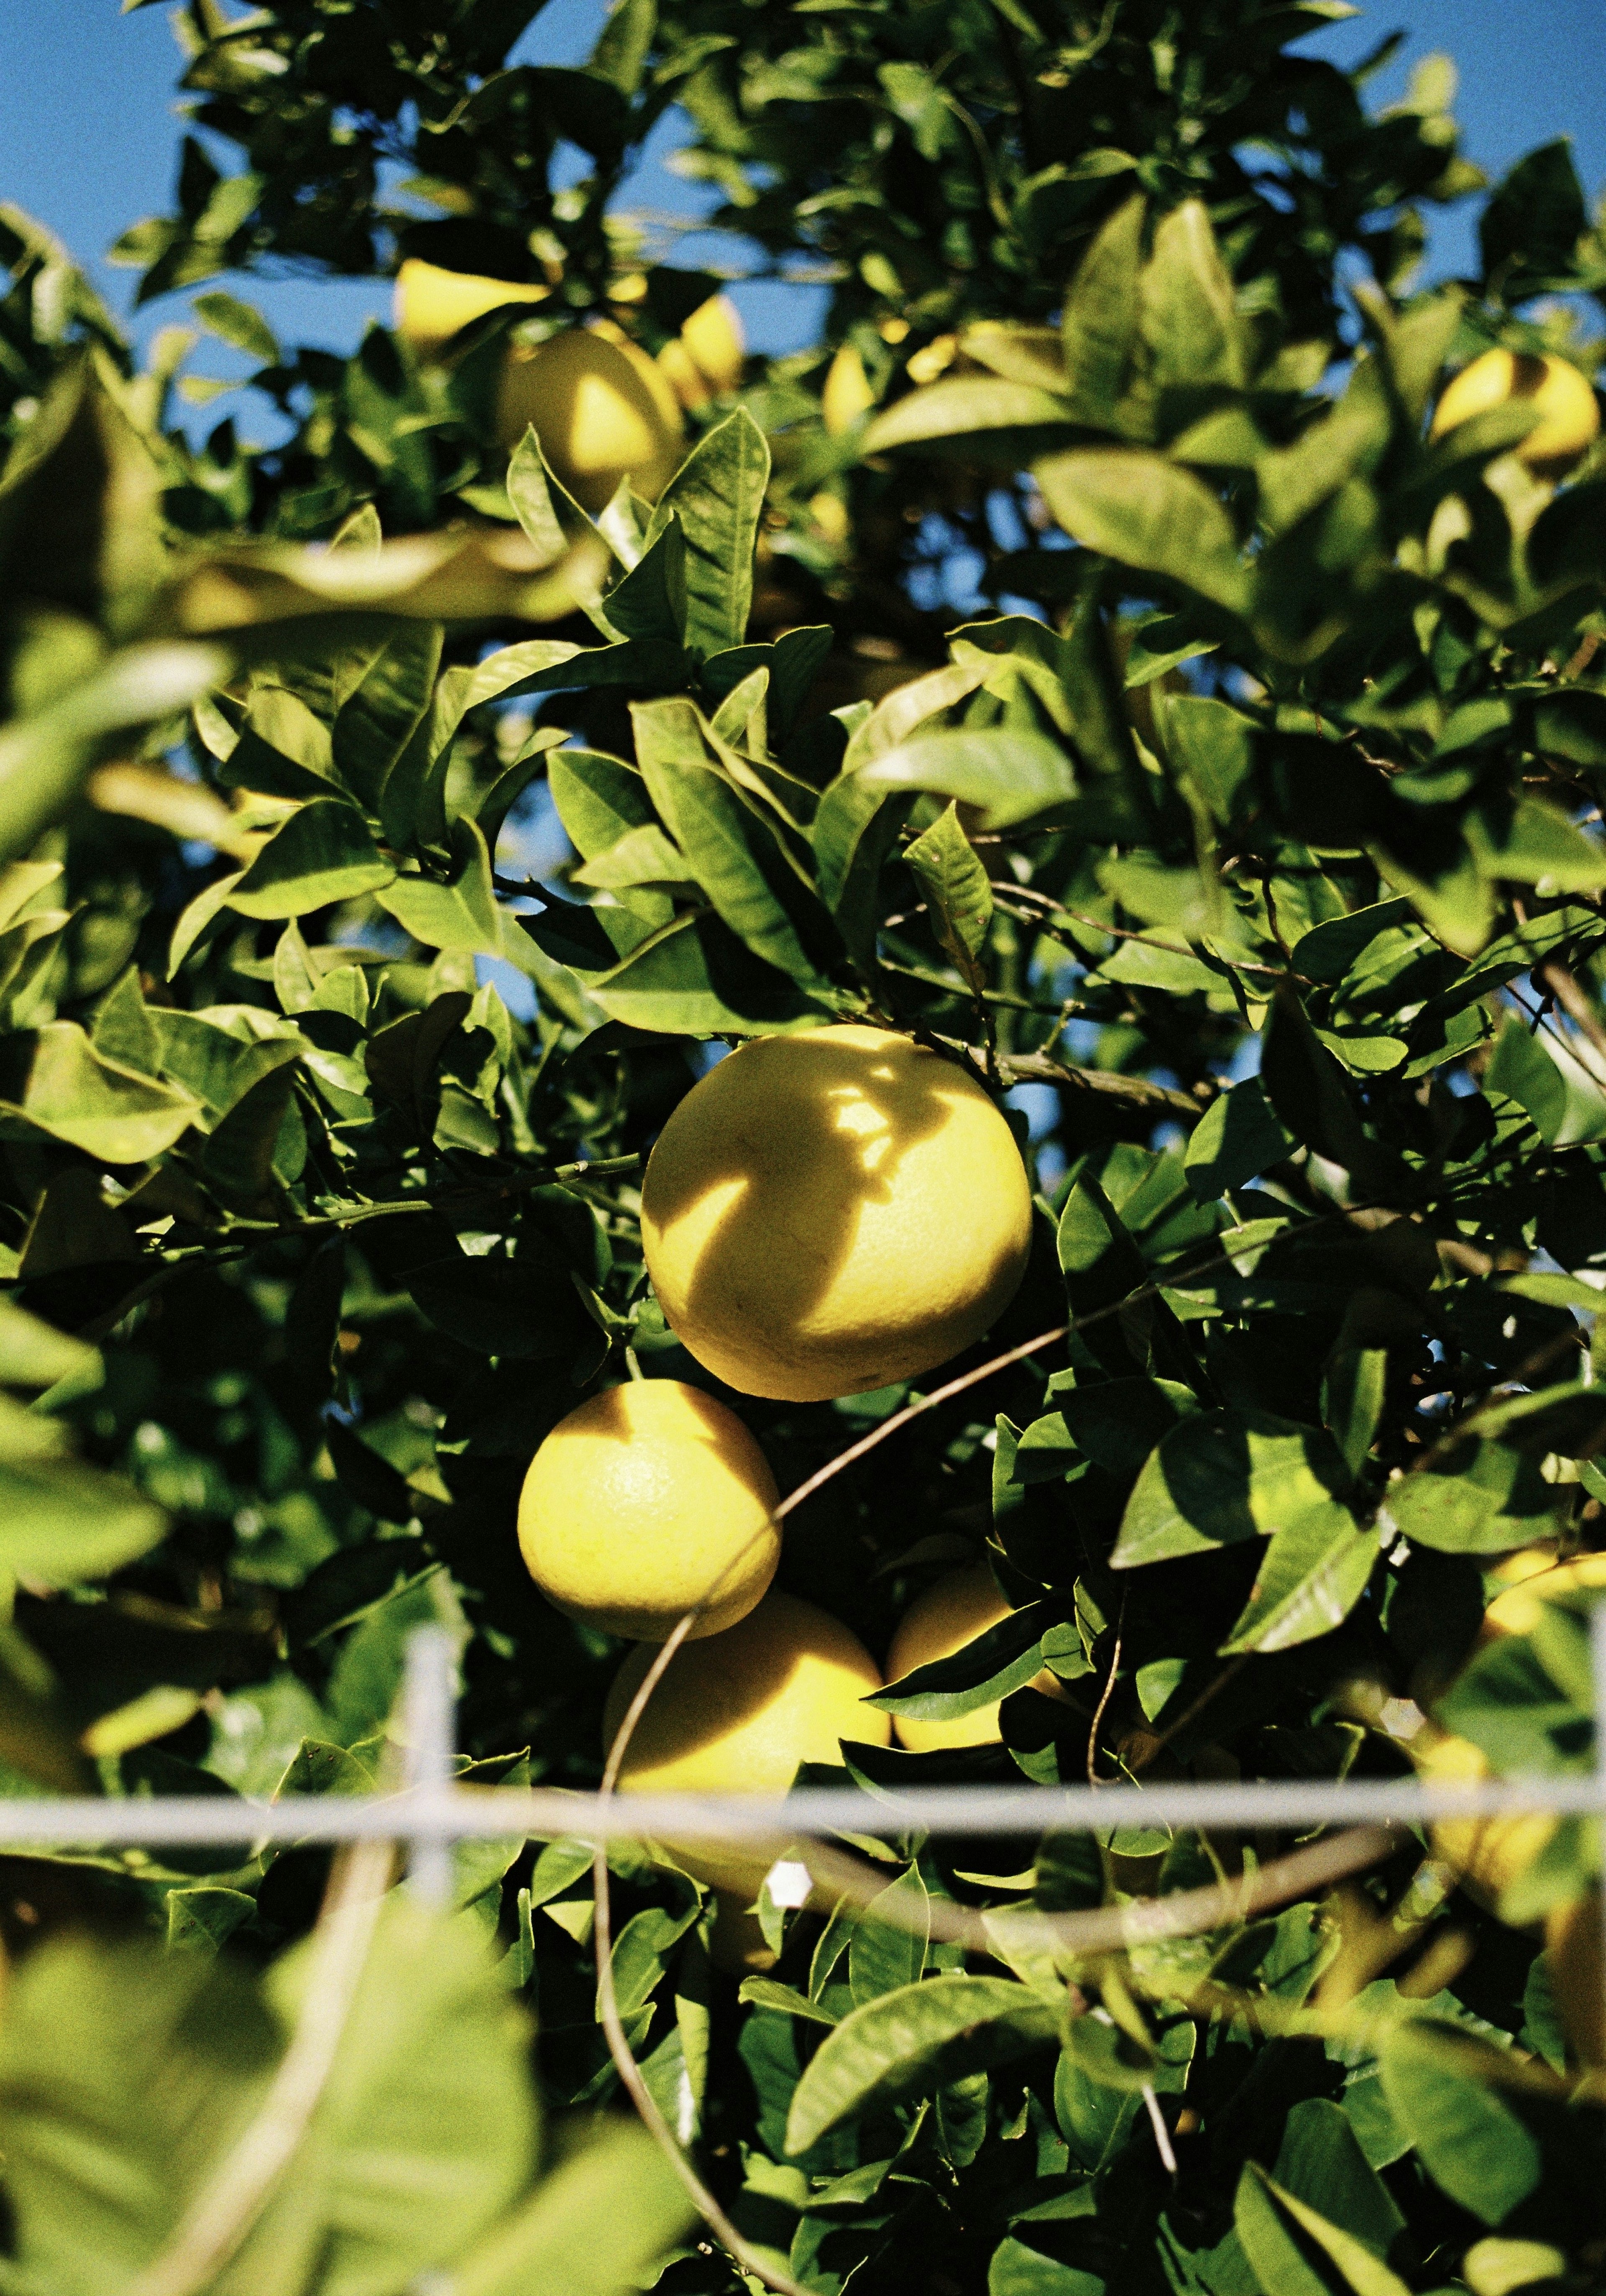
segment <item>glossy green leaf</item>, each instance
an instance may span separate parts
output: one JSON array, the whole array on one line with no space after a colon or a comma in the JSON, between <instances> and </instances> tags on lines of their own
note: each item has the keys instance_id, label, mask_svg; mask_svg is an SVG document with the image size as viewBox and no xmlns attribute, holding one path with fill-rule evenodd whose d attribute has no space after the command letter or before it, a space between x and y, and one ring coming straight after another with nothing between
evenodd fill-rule
<instances>
[{"instance_id":1,"label":"glossy green leaf","mask_svg":"<svg viewBox=\"0 0 1606 2296\"><path fill-rule=\"evenodd\" d=\"M1298 1513L1275 1527L1247 1603L1222 1647L1225 1652L1282 1650L1330 1632L1340 1625L1364 1593L1378 1559L1378 1536L1368 1525L1357 1524L1349 1509L1335 1500L1324 1500Z\"/></svg>"},{"instance_id":2,"label":"glossy green leaf","mask_svg":"<svg viewBox=\"0 0 1606 2296\"><path fill-rule=\"evenodd\" d=\"M889 1994L856 2010L829 2034L798 2084L787 2123L786 2145L791 2152L803 2152L848 2117L882 2104L926 2095L970 2072L999 2064L1055 2041L1060 2025L1056 2011L1028 1988L1012 1981L983 1977L940 1976Z\"/></svg>"},{"instance_id":3,"label":"glossy green leaf","mask_svg":"<svg viewBox=\"0 0 1606 2296\"><path fill-rule=\"evenodd\" d=\"M1078 449L1038 463L1036 477L1052 512L1075 540L1144 574L1151 575L1230 611L1241 611L1247 600L1247 584L1230 521L1215 496L1193 475L1157 456L1134 450Z\"/></svg>"},{"instance_id":4,"label":"glossy green leaf","mask_svg":"<svg viewBox=\"0 0 1606 2296\"><path fill-rule=\"evenodd\" d=\"M987 940L995 905L985 867L960 825L956 804L951 803L934 823L905 849L903 858L914 873L925 897L934 931L943 949L969 978L979 982L978 963Z\"/></svg>"},{"instance_id":5,"label":"glossy green leaf","mask_svg":"<svg viewBox=\"0 0 1606 2296\"><path fill-rule=\"evenodd\" d=\"M360 814L352 807L332 798L313 800L299 808L260 850L227 896L228 906L252 918L285 918L304 914L390 884L397 872L381 856Z\"/></svg>"},{"instance_id":6,"label":"glossy green leaf","mask_svg":"<svg viewBox=\"0 0 1606 2296\"><path fill-rule=\"evenodd\" d=\"M1432 2179L1455 2202L1487 2225L1497 2225L1536 2188L1542 2173L1540 2143L1514 2108L1500 2095L1500 2054L1487 2045L1441 2022L1423 2018L1403 2024L1389 2038L1382 2054L1382 2080L1389 2103Z\"/></svg>"},{"instance_id":7,"label":"glossy green leaf","mask_svg":"<svg viewBox=\"0 0 1606 2296\"><path fill-rule=\"evenodd\" d=\"M957 729L912 735L859 768L859 781L878 791L927 790L975 809L976 825L989 832L1015 825L1075 797L1077 786L1071 760L1061 748L1043 735L1027 732Z\"/></svg>"},{"instance_id":8,"label":"glossy green leaf","mask_svg":"<svg viewBox=\"0 0 1606 2296\"><path fill-rule=\"evenodd\" d=\"M1142 1472L1124 1514L1111 1563L1115 1568L1130 1568L1291 1529L1307 1517L1319 1516L1348 1480L1337 1447L1324 1430L1297 1425L1263 1413L1228 1410L1203 1413L1185 1420L1165 1437Z\"/></svg>"},{"instance_id":9,"label":"glossy green leaf","mask_svg":"<svg viewBox=\"0 0 1606 2296\"><path fill-rule=\"evenodd\" d=\"M740 408L703 437L660 496L647 537L651 547L674 516L685 537L685 644L700 659L741 644L745 637L751 598L753 554L771 463L765 437L745 409Z\"/></svg>"}]
</instances>

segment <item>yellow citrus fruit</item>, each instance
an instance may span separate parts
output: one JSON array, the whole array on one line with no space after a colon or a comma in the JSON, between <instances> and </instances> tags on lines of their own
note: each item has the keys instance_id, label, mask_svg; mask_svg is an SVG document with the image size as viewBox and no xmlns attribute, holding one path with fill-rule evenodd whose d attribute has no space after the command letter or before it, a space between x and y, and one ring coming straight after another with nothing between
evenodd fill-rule
<instances>
[{"instance_id":1,"label":"yellow citrus fruit","mask_svg":"<svg viewBox=\"0 0 1606 2296\"><path fill-rule=\"evenodd\" d=\"M552 470L586 509L602 510L627 475L637 495L654 500L678 466L683 435L680 406L668 381L651 359L628 339L599 327L567 330L536 346L511 345L499 385L494 425L500 444L512 448L533 423Z\"/></svg>"},{"instance_id":2,"label":"yellow citrus fruit","mask_svg":"<svg viewBox=\"0 0 1606 2296\"><path fill-rule=\"evenodd\" d=\"M743 1423L726 1406L684 1382L651 1379L610 1389L582 1404L553 1428L534 1456L520 1496L517 1530L527 1567L545 1595L563 1612L610 1633L650 1642L665 1640L686 1611L709 1602L690 1639L718 1634L749 1613L768 1587L780 1557L780 1533L772 1518L778 1492L764 1454Z\"/></svg>"},{"instance_id":3,"label":"yellow citrus fruit","mask_svg":"<svg viewBox=\"0 0 1606 2296\"><path fill-rule=\"evenodd\" d=\"M1598 1891L1551 1910L1545 1923L1545 1949L1558 2007L1574 2055L1586 2068L1606 2068L1606 1972L1603 1968L1602 1908Z\"/></svg>"},{"instance_id":4,"label":"yellow citrus fruit","mask_svg":"<svg viewBox=\"0 0 1606 2296\"><path fill-rule=\"evenodd\" d=\"M1525 1550L1502 1566L1501 1576L1511 1581L1487 1608L1480 1641L1530 1633L1539 1621L1545 1603L1573 1591L1606 1588L1606 1553L1584 1554L1563 1564L1543 1550Z\"/></svg>"},{"instance_id":5,"label":"yellow citrus fruit","mask_svg":"<svg viewBox=\"0 0 1606 2296\"><path fill-rule=\"evenodd\" d=\"M716 294L696 308L686 320L679 334L659 351L658 362L683 406L692 410L703 405L713 396L735 390L742 382L745 362L745 340L740 316L727 295Z\"/></svg>"},{"instance_id":6,"label":"yellow citrus fruit","mask_svg":"<svg viewBox=\"0 0 1606 2296\"><path fill-rule=\"evenodd\" d=\"M676 1108L652 1151L643 1182L642 1222L646 1263L668 1324L697 1359L741 1392L792 1400L823 1399L872 1390L930 1369L977 1339L1009 1304L1024 1270L1030 1240L1031 1195L1020 1154L1004 1119L971 1072L898 1035L859 1025L754 1039L713 1067Z\"/></svg>"},{"instance_id":7,"label":"yellow citrus fruit","mask_svg":"<svg viewBox=\"0 0 1606 2296\"><path fill-rule=\"evenodd\" d=\"M511 304L535 304L547 299L551 291L545 284L514 283L480 275L455 273L414 258L403 262L396 279L395 329L422 357L434 357L460 330L485 314Z\"/></svg>"},{"instance_id":8,"label":"yellow citrus fruit","mask_svg":"<svg viewBox=\"0 0 1606 2296\"><path fill-rule=\"evenodd\" d=\"M895 1683L917 1669L953 1654L1012 1612L986 1563L956 1569L935 1581L915 1600L898 1624L887 1658L888 1680ZM895 1734L905 1749L930 1751L998 1742L1000 1702L996 1701L964 1716L947 1720L925 1720L905 1716L892 1717ZM1046 1668L1035 1677L1032 1686L1050 1697L1062 1697L1058 1678Z\"/></svg>"},{"instance_id":9,"label":"yellow citrus fruit","mask_svg":"<svg viewBox=\"0 0 1606 2296\"><path fill-rule=\"evenodd\" d=\"M785 1793L800 1762L839 1762L841 1738L880 1746L889 1742L889 1717L860 1702L883 1686L873 1661L855 1636L835 1618L812 1603L773 1587L753 1611L725 1632L676 1652L651 1695L627 1750L619 1781L620 1792ZM774 1861L774 1849L702 1842L675 1849L681 1863L700 1878L750 1903ZM645 1646L627 1657L610 1690L604 1714L604 1743L609 1744L656 1653Z\"/></svg>"},{"instance_id":10,"label":"yellow citrus fruit","mask_svg":"<svg viewBox=\"0 0 1606 2296\"><path fill-rule=\"evenodd\" d=\"M1528 1869L1554 1833L1558 1820L1547 1812L1438 1820L1430 1827L1434 1855L1455 1871L1459 1884L1475 1902L1493 1913L1505 1887ZM1424 1782L1437 1784L1457 1782L1481 1783L1494 1775L1480 1750L1464 1738L1450 1735L1411 1751Z\"/></svg>"},{"instance_id":11,"label":"yellow citrus fruit","mask_svg":"<svg viewBox=\"0 0 1606 2296\"><path fill-rule=\"evenodd\" d=\"M1561 477L1580 459L1600 433L1600 408L1590 381L1569 360L1494 348L1474 360L1448 383L1437 406L1430 436L1435 439L1476 415L1516 400L1532 403L1540 420L1513 450L1519 460L1542 476Z\"/></svg>"},{"instance_id":12,"label":"yellow citrus fruit","mask_svg":"<svg viewBox=\"0 0 1606 2296\"><path fill-rule=\"evenodd\" d=\"M835 354L826 376L822 396L823 416L826 430L834 436L848 432L876 403L859 351L852 343L844 343Z\"/></svg>"}]
</instances>

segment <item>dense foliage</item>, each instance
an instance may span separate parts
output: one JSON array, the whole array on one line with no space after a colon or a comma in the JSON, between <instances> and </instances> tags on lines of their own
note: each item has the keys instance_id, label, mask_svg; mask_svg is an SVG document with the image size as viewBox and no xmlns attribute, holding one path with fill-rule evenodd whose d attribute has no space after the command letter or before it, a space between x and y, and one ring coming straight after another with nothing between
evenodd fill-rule
<instances>
[{"instance_id":1,"label":"dense foliage","mask_svg":"<svg viewBox=\"0 0 1606 2296\"><path fill-rule=\"evenodd\" d=\"M1012 1615L881 1702L942 1720L1002 1701L999 1743L923 1755L847 1744L843 1783L1408 1775L1422 1731L1459 1733L1497 1770L1582 1769L1593 1759L1583 1600L1479 1643L1501 1558L1604 1545L1594 1308L1605 1276L1606 451L1536 472L1522 398L1428 436L1444 380L1492 345L1594 369L1606 256L1563 145L1537 150L1485 200L1477 278L1422 286L1422 205L1471 193L1441 61L1392 109L1295 43L1345 8L1229 0L756 5L623 0L583 70L506 63L536 10L504 0L291 0L241 16L185 0L189 137L173 217L136 224L119 249L182 317L141 365L70 261L15 209L1 217L0 393L10 446L0 480L0 1556L16 1587L0 1654L0 1781L9 1794L354 1792L386 1784L406 1638L438 1624L460 1652L463 1760L487 1784L594 1784L616 1644L561 1619L524 1572L512 1518L534 1447L578 1399L634 1369L713 1385L666 1328L641 1264L639 1164L665 1118L725 1044L846 1017L917 1033L1005 1095L1039 1193L1035 1253L1013 1307L950 1376L1071 1318L1072 1332L913 1422L790 1519L781 1576L885 1652L897 1619L939 1570L988 1555ZM761 2261L812 2290L1080 2296L1600 2285L1599 2117L1538 1923L1593 1885L1598 1846L1568 1821L1492 1903L1414 1836L1340 1890L1200 1937L1056 1956L1028 1921L1252 1871L1294 1838L856 1839L896 1894L883 1917L760 1909L777 1963L739 1987L709 1969L705 1893L666 1859L617 1857L614 1980L647 2085ZM619 2086L597 2018L589 1850L515 1840L459 1853L453 1920L391 1899L306 2145L233 2265L152 2285L348 2292L647 2285L676 2204L635 2157L575 2149ZM4 1862L0 1926L20 1962L0 2042L9 2289L133 2286L260 2102L303 1987L327 1857L245 1853L232 1853L70 1852ZM692 172L783 275L830 280L824 340L688 398L686 460L660 498L582 511L529 436L507 456L491 412L507 347L595 321L656 356L718 283L672 265L616 204L633 153L679 102ZM282 264L382 274L410 257L550 291L474 319L438 360L377 327L350 359L286 347L219 275ZM786 1491L912 1398L901 1388L804 1407L733 1395ZM205 399L190 318L252 358L284 443L186 436L170 394ZM724 2296L743 2276L693 2238L657 2284ZM944 1941L941 1903L986 1915L987 1956Z\"/></svg>"}]
</instances>

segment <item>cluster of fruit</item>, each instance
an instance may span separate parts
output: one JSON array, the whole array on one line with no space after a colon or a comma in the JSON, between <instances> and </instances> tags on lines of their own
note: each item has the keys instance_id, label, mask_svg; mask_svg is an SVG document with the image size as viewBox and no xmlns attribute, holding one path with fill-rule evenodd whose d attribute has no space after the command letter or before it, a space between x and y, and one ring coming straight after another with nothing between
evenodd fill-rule
<instances>
[{"instance_id":1,"label":"cluster of fruit","mask_svg":"<svg viewBox=\"0 0 1606 2296\"><path fill-rule=\"evenodd\" d=\"M1025 1267L1032 1219L1029 1185L1009 1125L969 1070L897 1034L845 1025L755 1040L714 1066L678 1106L654 1146L643 1183L643 1228L648 1269L667 1322L696 1361L737 1392L799 1402L855 1394L914 1378L979 1338L1012 1298ZM776 1487L763 1453L734 1412L700 1388L668 1379L631 1382L593 1397L553 1428L535 1456L522 1493L518 1529L525 1561L541 1590L567 1614L640 1643L614 1683L604 1726L610 1741L660 1645L689 1611L697 1621L656 1687L630 1742L619 1780L621 1792L785 1792L801 1762L838 1760L840 1739L886 1744L889 1718L861 1702L883 1685L873 1659L846 1627L818 1607L771 1586L781 1557ZM987 1570L980 1565L938 1582L905 1617L888 1659L892 1679L960 1646L1007 1611ZM732 1845L676 1854L720 1895L719 1956L729 1966L762 1961L762 1937L746 1913L768 1863ZM997 1707L950 1725L897 1721L905 1745L972 1743L997 1734Z\"/></svg>"}]
</instances>

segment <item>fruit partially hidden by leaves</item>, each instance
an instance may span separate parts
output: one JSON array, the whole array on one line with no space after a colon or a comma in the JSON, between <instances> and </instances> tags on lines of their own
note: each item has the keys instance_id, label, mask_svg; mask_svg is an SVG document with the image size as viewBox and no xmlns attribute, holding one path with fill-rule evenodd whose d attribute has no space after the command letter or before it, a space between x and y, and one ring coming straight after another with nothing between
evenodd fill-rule
<instances>
[{"instance_id":1,"label":"fruit partially hidden by leaves","mask_svg":"<svg viewBox=\"0 0 1606 2296\"><path fill-rule=\"evenodd\" d=\"M972 1072L891 1032L854 1025L753 1040L715 1066L676 1107L653 1149L643 1182L643 1231L647 1265L668 1324L699 1361L742 1392L791 1400L819 1400L890 1385L940 1364L984 1333L1012 1300L1025 1268L1032 1226L1029 1185L1010 1128Z\"/></svg>"},{"instance_id":2,"label":"fruit partially hidden by leaves","mask_svg":"<svg viewBox=\"0 0 1606 2296\"><path fill-rule=\"evenodd\" d=\"M1496 1912L1504 1890L1532 1866L1555 1831L1557 1819L1547 1812L1438 1820L1430 1827L1433 1853L1453 1870L1466 1894L1487 1911ZM1424 1748L1413 1747L1412 1753L1425 1783L1438 1784L1455 1782L1483 1783L1494 1774L1480 1750L1463 1737L1446 1736Z\"/></svg>"},{"instance_id":3,"label":"fruit partially hidden by leaves","mask_svg":"<svg viewBox=\"0 0 1606 2296\"><path fill-rule=\"evenodd\" d=\"M600 328L567 330L534 347L511 344L498 389L494 425L499 443L511 448L533 424L552 470L585 509L601 511L627 476L636 494L655 500L679 464L683 435L680 406L666 376L647 354L617 330L606 333Z\"/></svg>"},{"instance_id":4,"label":"fruit partially hidden by leaves","mask_svg":"<svg viewBox=\"0 0 1606 2296\"><path fill-rule=\"evenodd\" d=\"M835 354L826 376L822 396L823 416L826 430L835 437L847 433L874 405L876 400L857 348L851 343L844 343Z\"/></svg>"},{"instance_id":5,"label":"fruit partially hidden by leaves","mask_svg":"<svg viewBox=\"0 0 1606 2296\"><path fill-rule=\"evenodd\" d=\"M396 279L395 329L422 358L436 357L455 335L476 319L508 305L540 303L552 292L545 284L510 283L482 275L455 273L414 258L402 263Z\"/></svg>"},{"instance_id":6,"label":"fruit partially hidden by leaves","mask_svg":"<svg viewBox=\"0 0 1606 2296\"><path fill-rule=\"evenodd\" d=\"M984 1563L952 1570L936 1580L916 1598L900 1621L889 1651L887 1667L889 1683L955 1652L1012 1613L988 1567ZM930 1751L998 1742L1000 1735L1000 1702L994 1701L965 1715L940 1721L895 1714L892 1726L899 1743L914 1751ZM1048 1696L1062 1696L1057 1677L1045 1669L1034 1680L1032 1686Z\"/></svg>"},{"instance_id":7,"label":"fruit partially hidden by leaves","mask_svg":"<svg viewBox=\"0 0 1606 2296\"><path fill-rule=\"evenodd\" d=\"M717 293L692 312L679 333L658 353L658 365L668 379L680 403L690 411L704 405L712 397L735 390L742 382L745 364L745 340L739 312L727 296Z\"/></svg>"},{"instance_id":8,"label":"fruit partially hidden by leaves","mask_svg":"<svg viewBox=\"0 0 1606 2296\"><path fill-rule=\"evenodd\" d=\"M1545 1949L1558 2009L1573 2053L1583 2066L1597 2069L1606 2067L1606 1972L1603 1968L1602 1909L1598 1891L1553 1908L1545 1919Z\"/></svg>"},{"instance_id":9,"label":"fruit partially hidden by leaves","mask_svg":"<svg viewBox=\"0 0 1606 2296\"><path fill-rule=\"evenodd\" d=\"M1586 1553L1563 1564L1543 1550L1525 1550L1503 1567L1500 1575L1512 1580L1487 1608L1479 1640L1486 1641L1529 1633L1540 1622L1545 1604L1577 1590L1606 1588L1606 1553Z\"/></svg>"},{"instance_id":10,"label":"fruit partially hidden by leaves","mask_svg":"<svg viewBox=\"0 0 1606 2296\"><path fill-rule=\"evenodd\" d=\"M718 1634L747 1615L768 1588L780 1556L780 1533L772 1518L778 1493L765 1456L742 1421L718 1401L679 1381L632 1381L589 1398L552 1429L532 1459L520 1497L518 1527L521 1553L536 1583L560 1611L604 1631L651 1643L665 1640L683 1614L708 1603L689 1639Z\"/></svg>"},{"instance_id":11,"label":"fruit partially hidden by leaves","mask_svg":"<svg viewBox=\"0 0 1606 2296\"><path fill-rule=\"evenodd\" d=\"M822 1608L774 1588L741 1623L694 1647L677 1650L655 1688L630 1742L619 1781L619 1792L783 1794L802 1762L839 1763L840 1739L885 1746L890 1736L889 1716L860 1702L883 1686L873 1660L850 1630ZM681 1864L701 1879L752 1902L779 1849L704 1842L672 1847ZM644 1647L627 1657L611 1688L604 1712L604 1743L609 1744L656 1653Z\"/></svg>"},{"instance_id":12,"label":"fruit partially hidden by leaves","mask_svg":"<svg viewBox=\"0 0 1606 2296\"><path fill-rule=\"evenodd\" d=\"M1600 433L1600 406L1590 383L1579 369L1565 359L1496 348L1481 355L1453 379L1438 402L1430 436L1436 440L1469 419L1514 401L1531 404L1540 419L1512 450L1520 461L1543 477L1561 477L1580 459Z\"/></svg>"}]
</instances>

